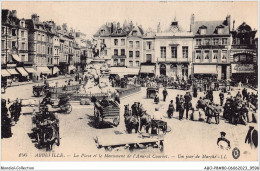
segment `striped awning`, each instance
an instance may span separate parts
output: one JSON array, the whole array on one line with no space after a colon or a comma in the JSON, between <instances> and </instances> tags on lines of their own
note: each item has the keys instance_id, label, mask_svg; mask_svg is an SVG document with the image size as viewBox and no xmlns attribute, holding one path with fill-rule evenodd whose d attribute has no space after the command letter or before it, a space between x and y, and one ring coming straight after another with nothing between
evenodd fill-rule
<instances>
[{"instance_id":1,"label":"striped awning","mask_svg":"<svg viewBox=\"0 0 260 171\"><path fill-rule=\"evenodd\" d=\"M23 67L18 67L15 69L17 69L19 73L23 76L28 76L28 74Z\"/></svg>"},{"instance_id":2,"label":"striped awning","mask_svg":"<svg viewBox=\"0 0 260 171\"><path fill-rule=\"evenodd\" d=\"M6 77L11 76L11 75L6 69L2 69L1 72L1 76Z\"/></svg>"},{"instance_id":3,"label":"striped awning","mask_svg":"<svg viewBox=\"0 0 260 171\"><path fill-rule=\"evenodd\" d=\"M12 56L16 61L21 62L21 58L16 54L12 54Z\"/></svg>"},{"instance_id":4,"label":"striped awning","mask_svg":"<svg viewBox=\"0 0 260 171\"><path fill-rule=\"evenodd\" d=\"M36 72L33 68L29 67L25 67L25 70L29 73L36 73Z\"/></svg>"},{"instance_id":5,"label":"striped awning","mask_svg":"<svg viewBox=\"0 0 260 171\"><path fill-rule=\"evenodd\" d=\"M51 72L48 67L37 67L37 72L44 74L51 74Z\"/></svg>"}]
</instances>

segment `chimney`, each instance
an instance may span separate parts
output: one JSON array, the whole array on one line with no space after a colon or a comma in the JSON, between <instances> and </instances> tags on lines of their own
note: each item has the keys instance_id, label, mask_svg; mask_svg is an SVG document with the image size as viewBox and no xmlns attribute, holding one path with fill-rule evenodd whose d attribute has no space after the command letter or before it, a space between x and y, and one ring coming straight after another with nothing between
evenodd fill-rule
<instances>
[{"instance_id":1,"label":"chimney","mask_svg":"<svg viewBox=\"0 0 260 171\"><path fill-rule=\"evenodd\" d=\"M157 33L160 33L161 32L160 21L157 27Z\"/></svg>"},{"instance_id":2,"label":"chimney","mask_svg":"<svg viewBox=\"0 0 260 171\"><path fill-rule=\"evenodd\" d=\"M233 20L233 29L232 29L234 32L235 28L235 20Z\"/></svg>"},{"instance_id":3,"label":"chimney","mask_svg":"<svg viewBox=\"0 0 260 171\"><path fill-rule=\"evenodd\" d=\"M118 21L117 25L117 29L120 29L120 23Z\"/></svg>"},{"instance_id":4,"label":"chimney","mask_svg":"<svg viewBox=\"0 0 260 171\"><path fill-rule=\"evenodd\" d=\"M227 15L226 20L227 25L229 28L230 31L230 26L231 22L230 24L231 16L229 15Z\"/></svg>"},{"instance_id":5,"label":"chimney","mask_svg":"<svg viewBox=\"0 0 260 171\"><path fill-rule=\"evenodd\" d=\"M16 10L12 10L12 14L14 18L17 18L17 11Z\"/></svg>"},{"instance_id":6,"label":"chimney","mask_svg":"<svg viewBox=\"0 0 260 171\"><path fill-rule=\"evenodd\" d=\"M193 28L195 20L195 15L193 14L191 15L190 24L190 30L192 33L193 29Z\"/></svg>"}]
</instances>

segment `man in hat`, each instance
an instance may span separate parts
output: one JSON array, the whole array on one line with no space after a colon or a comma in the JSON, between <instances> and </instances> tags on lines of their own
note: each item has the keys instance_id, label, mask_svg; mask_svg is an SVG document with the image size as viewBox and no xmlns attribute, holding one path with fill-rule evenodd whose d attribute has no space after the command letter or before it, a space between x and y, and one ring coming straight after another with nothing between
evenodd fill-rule
<instances>
[{"instance_id":1,"label":"man in hat","mask_svg":"<svg viewBox=\"0 0 260 171\"><path fill-rule=\"evenodd\" d=\"M177 94L176 99L176 112L180 111L179 110L179 94Z\"/></svg>"},{"instance_id":2,"label":"man in hat","mask_svg":"<svg viewBox=\"0 0 260 171\"><path fill-rule=\"evenodd\" d=\"M163 93L163 101L165 102L166 101L166 97L168 94L167 89L166 91L166 87L165 87L162 93Z\"/></svg>"},{"instance_id":3,"label":"man in hat","mask_svg":"<svg viewBox=\"0 0 260 171\"><path fill-rule=\"evenodd\" d=\"M226 134L225 132L220 132L221 136L219 139L218 137L217 144L219 147L219 143L222 141L226 142L228 144L228 148L231 148L230 143L230 141L229 140L225 138ZM220 144L221 148L223 148L222 144L221 146Z\"/></svg>"},{"instance_id":4,"label":"man in hat","mask_svg":"<svg viewBox=\"0 0 260 171\"><path fill-rule=\"evenodd\" d=\"M184 100L181 94L179 104L179 120L183 119L184 110L185 108L184 104Z\"/></svg>"},{"instance_id":5,"label":"man in hat","mask_svg":"<svg viewBox=\"0 0 260 171\"><path fill-rule=\"evenodd\" d=\"M222 90L219 94L220 102L220 106L223 106L224 98L224 94Z\"/></svg>"}]
</instances>

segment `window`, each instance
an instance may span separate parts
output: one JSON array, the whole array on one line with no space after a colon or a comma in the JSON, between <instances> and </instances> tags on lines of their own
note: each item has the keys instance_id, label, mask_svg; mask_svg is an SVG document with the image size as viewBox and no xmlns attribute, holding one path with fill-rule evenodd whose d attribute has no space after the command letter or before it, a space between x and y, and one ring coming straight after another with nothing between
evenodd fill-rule
<instances>
[{"instance_id":1,"label":"window","mask_svg":"<svg viewBox=\"0 0 260 171\"><path fill-rule=\"evenodd\" d=\"M177 58L177 47L171 47L171 58Z\"/></svg>"},{"instance_id":2,"label":"window","mask_svg":"<svg viewBox=\"0 0 260 171\"><path fill-rule=\"evenodd\" d=\"M218 59L218 52L219 51L215 50L213 52L213 59Z\"/></svg>"},{"instance_id":3,"label":"window","mask_svg":"<svg viewBox=\"0 0 260 171\"><path fill-rule=\"evenodd\" d=\"M202 28L204 29L200 29L200 33L201 35L205 35L206 33L206 29Z\"/></svg>"},{"instance_id":4,"label":"window","mask_svg":"<svg viewBox=\"0 0 260 171\"><path fill-rule=\"evenodd\" d=\"M222 51L222 59L227 59L227 51Z\"/></svg>"},{"instance_id":5,"label":"window","mask_svg":"<svg viewBox=\"0 0 260 171\"><path fill-rule=\"evenodd\" d=\"M118 59L114 59L114 65L117 66L118 64Z\"/></svg>"},{"instance_id":6,"label":"window","mask_svg":"<svg viewBox=\"0 0 260 171\"><path fill-rule=\"evenodd\" d=\"M101 30L101 35L104 35L105 34L105 30Z\"/></svg>"},{"instance_id":7,"label":"window","mask_svg":"<svg viewBox=\"0 0 260 171\"><path fill-rule=\"evenodd\" d=\"M16 29L12 29L12 36L16 36Z\"/></svg>"},{"instance_id":8,"label":"window","mask_svg":"<svg viewBox=\"0 0 260 171\"><path fill-rule=\"evenodd\" d=\"M138 61L136 61L136 66L138 66L139 68L140 62Z\"/></svg>"},{"instance_id":9,"label":"window","mask_svg":"<svg viewBox=\"0 0 260 171\"><path fill-rule=\"evenodd\" d=\"M118 39L114 39L114 45L117 46L118 44Z\"/></svg>"},{"instance_id":10,"label":"window","mask_svg":"<svg viewBox=\"0 0 260 171\"><path fill-rule=\"evenodd\" d=\"M2 34L5 34L5 27L2 27Z\"/></svg>"},{"instance_id":11,"label":"window","mask_svg":"<svg viewBox=\"0 0 260 171\"><path fill-rule=\"evenodd\" d=\"M137 31L133 31L133 35L132 33L133 36L137 36Z\"/></svg>"},{"instance_id":12,"label":"window","mask_svg":"<svg viewBox=\"0 0 260 171\"><path fill-rule=\"evenodd\" d=\"M138 41L136 41L136 48L140 48L140 42Z\"/></svg>"},{"instance_id":13,"label":"window","mask_svg":"<svg viewBox=\"0 0 260 171\"><path fill-rule=\"evenodd\" d=\"M160 47L161 57L162 58L166 58L166 47Z\"/></svg>"},{"instance_id":14,"label":"window","mask_svg":"<svg viewBox=\"0 0 260 171\"><path fill-rule=\"evenodd\" d=\"M114 49L114 55L117 56L118 56L118 49Z\"/></svg>"},{"instance_id":15,"label":"window","mask_svg":"<svg viewBox=\"0 0 260 171\"><path fill-rule=\"evenodd\" d=\"M45 38L43 34L42 37L42 41L45 41Z\"/></svg>"},{"instance_id":16,"label":"window","mask_svg":"<svg viewBox=\"0 0 260 171\"><path fill-rule=\"evenodd\" d=\"M224 30L223 28L218 28L218 34L223 34Z\"/></svg>"},{"instance_id":17,"label":"window","mask_svg":"<svg viewBox=\"0 0 260 171\"><path fill-rule=\"evenodd\" d=\"M196 45L201 45L201 39L196 39Z\"/></svg>"},{"instance_id":18,"label":"window","mask_svg":"<svg viewBox=\"0 0 260 171\"><path fill-rule=\"evenodd\" d=\"M41 36L42 35L38 34L38 41L41 41Z\"/></svg>"},{"instance_id":19,"label":"window","mask_svg":"<svg viewBox=\"0 0 260 171\"><path fill-rule=\"evenodd\" d=\"M50 52L49 47L47 48L48 50L47 54L51 53Z\"/></svg>"},{"instance_id":20,"label":"window","mask_svg":"<svg viewBox=\"0 0 260 171\"><path fill-rule=\"evenodd\" d=\"M188 58L188 46L183 46L182 49L183 54L183 58Z\"/></svg>"},{"instance_id":21,"label":"window","mask_svg":"<svg viewBox=\"0 0 260 171\"><path fill-rule=\"evenodd\" d=\"M140 51L136 51L136 57L140 57Z\"/></svg>"},{"instance_id":22,"label":"window","mask_svg":"<svg viewBox=\"0 0 260 171\"><path fill-rule=\"evenodd\" d=\"M5 48L5 41L3 39L1 42L1 49L4 50Z\"/></svg>"},{"instance_id":23,"label":"window","mask_svg":"<svg viewBox=\"0 0 260 171\"><path fill-rule=\"evenodd\" d=\"M133 61L129 61L129 66L133 67L131 66L133 66Z\"/></svg>"},{"instance_id":24,"label":"window","mask_svg":"<svg viewBox=\"0 0 260 171\"><path fill-rule=\"evenodd\" d=\"M22 61L25 61L25 55L22 55L21 58Z\"/></svg>"},{"instance_id":25,"label":"window","mask_svg":"<svg viewBox=\"0 0 260 171\"><path fill-rule=\"evenodd\" d=\"M22 43L22 45L21 50L25 50L25 43Z\"/></svg>"},{"instance_id":26,"label":"window","mask_svg":"<svg viewBox=\"0 0 260 171\"><path fill-rule=\"evenodd\" d=\"M8 48L11 48L11 41L8 41Z\"/></svg>"},{"instance_id":27,"label":"window","mask_svg":"<svg viewBox=\"0 0 260 171\"><path fill-rule=\"evenodd\" d=\"M12 41L12 48L15 47L16 47L16 42L14 41Z\"/></svg>"},{"instance_id":28,"label":"window","mask_svg":"<svg viewBox=\"0 0 260 171\"><path fill-rule=\"evenodd\" d=\"M147 42L147 46L146 49L150 50L152 47L151 48L152 42Z\"/></svg>"},{"instance_id":29,"label":"window","mask_svg":"<svg viewBox=\"0 0 260 171\"><path fill-rule=\"evenodd\" d=\"M129 51L129 57L133 57L133 51Z\"/></svg>"},{"instance_id":30,"label":"window","mask_svg":"<svg viewBox=\"0 0 260 171\"><path fill-rule=\"evenodd\" d=\"M152 55L151 54L147 54L146 57L146 62L148 63L152 62Z\"/></svg>"},{"instance_id":31,"label":"window","mask_svg":"<svg viewBox=\"0 0 260 171\"><path fill-rule=\"evenodd\" d=\"M125 46L125 39L121 39L121 46Z\"/></svg>"},{"instance_id":32,"label":"window","mask_svg":"<svg viewBox=\"0 0 260 171\"><path fill-rule=\"evenodd\" d=\"M133 48L133 41L129 41L129 47L132 48Z\"/></svg>"},{"instance_id":33,"label":"window","mask_svg":"<svg viewBox=\"0 0 260 171\"><path fill-rule=\"evenodd\" d=\"M204 55L204 59L209 59L209 51L205 51Z\"/></svg>"},{"instance_id":34,"label":"window","mask_svg":"<svg viewBox=\"0 0 260 171\"><path fill-rule=\"evenodd\" d=\"M219 39L213 39L213 45L219 45Z\"/></svg>"},{"instance_id":35,"label":"window","mask_svg":"<svg viewBox=\"0 0 260 171\"><path fill-rule=\"evenodd\" d=\"M21 37L24 37L24 31L21 31Z\"/></svg>"},{"instance_id":36,"label":"window","mask_svg":"<svg viewBox=\"0 0 260 171\"><path fill-rule=\"evenodd\" d=\"M210 39L205 39L204 43L205 41L205 45L210 45Z\"/></svg>"},{"instance_id":37,"label":"window","mask_svg":"<svg viewBox=\"0 0 260 171\"><path fill-rule=\"evenodd\" d=\"M227 45L227 38L222 38L222 45Z\"/></svg>"},{"instance_id":38,"label":"window","mask_svg":"<svg viewBox=\"0 0 260 171\"><path fill-rule=\"evenodd\" d=\"M121 55L124 56L125 56L125 49L121 49Z\"/></svg>"},{"instance_id":39,"label":"window","mask_svg":"<svg viewBox=\"0 0 260 171\"><path fill-rule=\"evenodd\" d=\"M196 51L196 59L201 59L201 51Z\"/></svg>"}]
</instances>

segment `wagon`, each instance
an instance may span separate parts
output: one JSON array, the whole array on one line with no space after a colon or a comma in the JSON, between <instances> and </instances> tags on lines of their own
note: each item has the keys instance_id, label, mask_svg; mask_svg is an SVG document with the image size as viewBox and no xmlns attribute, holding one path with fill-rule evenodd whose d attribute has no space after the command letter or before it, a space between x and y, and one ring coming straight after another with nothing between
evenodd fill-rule
<instances>
[{"instance_id":1,"label":"wagon","mask_svg":"<svg viewBox=\"0 0 260 171\"><path fill-rule=\"evenodd\" d=\"M95 124L97 128L101 127L104 122L113 123L111 124L117 127L119 125L120 121L120 108L118 103L113 101L108 101L109 105L105 107L101 105L101 102L97 100L95 103L94 112L95 120Z\"/></svg>"},{"instance_id":2,"label":"wagon","mask_svg":"<svg viewBox=\"0 0 260 171\"><path fill-rule=\"evenodd\" d=\"M35 97L39 97L44 95L46 93L46 89L45 85L36 85L38 86L33 86L33 94Z\"/></svg>"},{"instance_id":3,"label":"wagon","mask_svg":"<svg viewBox=\"0 0 260 171\"><path fill-rule=\"evenodd\" d=\"M146 93L147 98L154 98L156 94L156 92L160 91L159 90L159 88L155 87L148 87Z\"/></svg>"},{"instance_id":4,"label":"wagon","mask_svg":"<svg viewBox=\"0 0 260 171\"><path fill-rule=\"evenodd\" d=\"M167 128L167 122L160 120L156 120L152 119L151 125L152 131L152 133L154 133L158 135L160 131L160 130L165 134L166 134Z\"/></svg>"}]
</instances>

